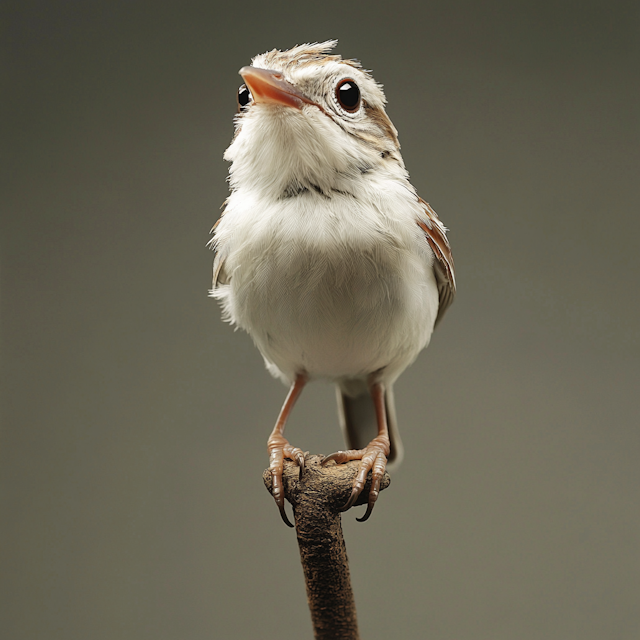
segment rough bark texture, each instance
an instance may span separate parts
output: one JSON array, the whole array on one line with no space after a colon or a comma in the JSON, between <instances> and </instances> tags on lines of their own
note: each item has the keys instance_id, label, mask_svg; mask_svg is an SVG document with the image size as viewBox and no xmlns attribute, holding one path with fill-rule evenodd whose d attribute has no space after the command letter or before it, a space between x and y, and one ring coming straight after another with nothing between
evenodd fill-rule
<instances>
[{"instance_id":1,"label":"rough bark texture","mask_svg":"<svg viewBox=\"0 0 640 640\"><path fill-rule=\"evenodd\" d=\"M325 468L320 465L323 456L306 456L306 465L302 477L298 479L299 467L286 459L283 478L286 499L292 504L302 565L305 577L308 600L316 640L359 640L357 617L351 584L347 554L342 532L340 508L347 502L358 466L358 461L338 465L330 462ZM370 475L365 488L355 505L366 504L370 485ZM271 473L266 469L263 478L267 489L271 491ZM386 473L381 484L381 490L386 488L391 480Z\"/></svg>"}]
</instances>

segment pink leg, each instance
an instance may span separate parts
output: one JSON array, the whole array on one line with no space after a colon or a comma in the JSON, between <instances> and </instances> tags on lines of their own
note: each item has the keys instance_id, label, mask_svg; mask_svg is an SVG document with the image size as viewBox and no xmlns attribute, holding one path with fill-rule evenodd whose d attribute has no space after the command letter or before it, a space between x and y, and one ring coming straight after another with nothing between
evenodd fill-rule
<instances>
[{"instance_id":1,"label":"pink leg","mask_svg":"<svg viewBox=\"0 0 640 640\"><path fill-rule=\"evenodd\" d=\"M386 414L384 385L379 382L371 383L370 391L374 402L378 428L378 435L364 449L358 450L339 451L324 458L323 464L331 460L342 463L352 460L361 460L349 499L341 510L345 511L351 508L364 488L370 470L372 474L372 480L369 494L367 510L362 518L357 519L361 522L366 521L371 514L379 494L381 481L385 471L390 448L390 444Z\"/></svg>"},{"instance_id":2,"label":"pink leg","mask_svg":"<svg viewBox=\"0 0 640 640\"><path fill-rule=\"evenodd\" d=\"M268 448L270 459L270 469L272 477L272 494L278 507L283 520L289 527L293 527L285 512L285 503L282 477L283 473L283 465L285 457L293 460L299 465L301 473L304 468L304 454L301 449L291 446L288 441L284 438L283 434L287 419L294 405L307 381L307 377L303 374L299 374L292 385L286 398L277 420L276 424L268 440Z\"/></svg>"}]
</instances>

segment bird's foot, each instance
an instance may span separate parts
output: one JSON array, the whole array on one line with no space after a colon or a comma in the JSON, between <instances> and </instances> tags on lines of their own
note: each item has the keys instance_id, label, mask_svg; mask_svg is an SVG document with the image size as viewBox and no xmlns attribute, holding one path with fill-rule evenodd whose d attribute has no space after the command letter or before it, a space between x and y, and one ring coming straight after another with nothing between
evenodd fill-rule
<instances>
[{"instance_id":1,"label":"bird's foot","mask_svg":"<svg viewBox=\"0 0 640 640\"><path fill-rule=\"evenodd\" d=\"M270 463L269 467L272 478L272 493L283 520L287 526L293 527L286 514L283 481L284 458L290 459L297 463L300 468L300 474L302 474L305 464L305 453L299 448L291 446L287 440L282 436L272 434L268 441L268 448L270 459Z\"/></svg>"},{"instance_id":2,"label":"bird's foot","mask_svg":"<svg viewBox=\"0 0 640 640\"><path fill-rule=\"evenodd\" d=\"M390 441L386 435L380 435L372 440L364 449L356 450L339 451L325 457L322 461L323 465L332 460L339 464L353 460L360 460L357 474L353 482L352 491L348 500L341 510L345 511L352 507L365 486L369 471L371 471L372 477L366 512L362 518L356 518L361 522L366 521L370 516L374 507L380 491L380 485L386 468L387 458L390 452Z\"/></svg>"}]
</instances>

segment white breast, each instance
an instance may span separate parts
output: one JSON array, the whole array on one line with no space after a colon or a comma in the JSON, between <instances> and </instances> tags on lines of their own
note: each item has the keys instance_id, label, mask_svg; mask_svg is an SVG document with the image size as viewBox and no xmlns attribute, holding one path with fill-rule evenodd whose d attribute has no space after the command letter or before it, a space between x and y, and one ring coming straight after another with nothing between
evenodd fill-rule
<instances>
[{"instance_id":1,"label":"white breast","mask_svg":"<svg viewBox=\"0 0 640 640\"><path fill-rule=\"evenodd\" d=\"M221 301L228 318L250 334L263 355L271 372L289 382L302 370L312 376L332 379L361 378L384 367L386 380L392 382L428 343L437 313L438 295L432 267L433 256L416 223L413 201L409 194L391 189L383 198L377 193L376 201L335 193L330 198L310 191L291 198L269 202L241 190L233 194L216 232L216 241L224 259L225 279L212 294Z\"/></svg>"}]
</instances>

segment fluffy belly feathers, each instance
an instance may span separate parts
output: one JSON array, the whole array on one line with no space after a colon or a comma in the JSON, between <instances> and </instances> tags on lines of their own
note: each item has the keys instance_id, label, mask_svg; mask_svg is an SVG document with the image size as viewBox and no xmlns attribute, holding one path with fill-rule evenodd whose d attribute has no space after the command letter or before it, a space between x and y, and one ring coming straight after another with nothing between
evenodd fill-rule
<instances>
[{"instance_id":1,"label":"fluffy belly feathers","mask_svg":"<svg viewBox=\"0 0 640 640\"><path fill-rule=\"evenodd\" d=\"M232 276L219 295L230 317L251 335L273 374L291 381L298 372L305 371L312 376L332 379L359 378L385 367L388 377L395 378L428 343L437 312L438 296L432 269L427 260L406 248L397 247L391 251L375 245L366 247L342 246L330 253L317 246L310 246L302 242L278 243L269 250L260 252L248 248L244 258L239 256Z\"/></svg>"}]
</instances>

